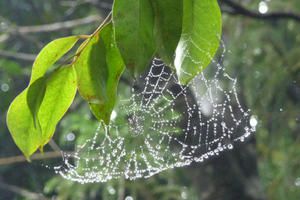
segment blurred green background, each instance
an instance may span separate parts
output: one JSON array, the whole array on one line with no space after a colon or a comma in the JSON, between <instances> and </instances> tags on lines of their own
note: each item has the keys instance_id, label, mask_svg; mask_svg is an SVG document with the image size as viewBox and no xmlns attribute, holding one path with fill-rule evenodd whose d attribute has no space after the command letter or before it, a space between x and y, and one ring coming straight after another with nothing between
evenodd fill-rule
<instances>
[{"instance_id":1,"label":"blurred green background","mask_svg":"<svg viewBox=\"0 0 300 200\"><path fill-rule=\"evenodd\" d=\"M83 185L65 180L42 165L40 161L24 162L7 129L5 122L6 111L10 103L17 94L24 89L28 81L32 63L35 56L44 45L55 38L76 34L90 34L110 11L112 0L0 0L0 200L21 199L122 199L178 199L225 200L263 199L280 200L300 200L300 20L252 18L244 15L238 15L228 1L220 2L223 11L223 38L227 51L223 64L230 75L238 78L238 92L243 101L258 118L257 132L249 141L215 159L188 167L166 171L151 178L134 181L116 180L105 183L89 184ZM60 124L52 142L46 147L46 151L54 151L59 146L65 149L70 148L67 137L70 132L75 133L76 137L89 138L98 124L92 119L87 105L78 98L67 115ZM259 14L274 12L294 12L300 14L300 0L268 0L264 1L252 0L235 0L238 4ZM55 162L55 158L44 158L43 164Z\"/></svg>"}]
</instances>

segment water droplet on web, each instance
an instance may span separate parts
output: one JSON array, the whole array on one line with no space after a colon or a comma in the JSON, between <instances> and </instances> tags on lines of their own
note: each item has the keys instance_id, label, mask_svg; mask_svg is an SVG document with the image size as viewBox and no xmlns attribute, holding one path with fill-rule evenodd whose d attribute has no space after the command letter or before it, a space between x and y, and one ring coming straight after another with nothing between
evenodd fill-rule
<instances>
[{"instance_id":1,"label":"water droplet on web","mask_svg":"<svg viewBox=\"0 0 300 200\"><path fill-rule=\"evenodd\" d=\"M111 118L110 118L112 121L116 119L117 115L117 113L114 109L111 114Z\"/></svg>"},{"instance_id":2,"label":"water droplet on web","mask_svg":"<svg viewBox=\"0 0 300 200\"><path fill-rule=\"evenodd\" d=\"M255 128L257 126L258 122L257 117L253 115L252 115L250 119L250 126Z\"/></svg>"}]
</instances>

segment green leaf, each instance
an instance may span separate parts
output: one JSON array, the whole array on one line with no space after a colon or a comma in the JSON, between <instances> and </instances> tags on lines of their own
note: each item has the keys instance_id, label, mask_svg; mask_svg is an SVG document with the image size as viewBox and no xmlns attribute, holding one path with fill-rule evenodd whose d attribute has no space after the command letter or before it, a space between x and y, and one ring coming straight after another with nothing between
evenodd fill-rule
<instances>
[{"instance_id":1,"label":"green leaf","mask_svg":"<svg viewBox=\"0 0 300 200\"><path fill-rule=\"evenodd\" d=\"M18 96L15 99L10 106L7 115L7 126L16 144L27 158L35 152L38 148L43 146L48 143L50 139L53 135L57 124L70 106L76 94L76 76L73 67L63 67L53 72L46 81L46 87L44 97L37 114L40 126L40 128L35 126L33 117L27 100L30 95L27 88Z\"/></svg>"},{"instance_id":2,"label":"green leaf","mask_svg":"<svg viewBox=\"0 0 300 200\"><path fill-rule=\"evenodd\" d=\"M154 7L156 23L155 26L155 34L157 50L159 56L164 62L166 64L173 67L173 62L175 55L175 51L181 36L182 30L183 6L183 0L152 0L153 7Z\"/></svg>"},{"instance_id":3,"label":"green leaf","mask_svg":"<svg viewBox=\"0 0 300 200\"><path fill-rule=\"evenodd\" d=\"M99 33L94 36L80 54L80 56L75 64L78 80L78 88L79 92L84 99L89 102L92 112L99 121L103 120L107 125L110 120L110 116L115 104L117 89L120 77L125 67L119 51L115 43L113 31L111 22L101 29Z\"/></svg>"},{"instance_id":4,"label":"green leaf","mask_svg":"<svg viewBox=\"0 0 300 200\"><path fill-rule=\"evenodd\" d=\"M35 81L28 87L27 98L27 103L32 115L34 119L34 123L35 127L39 126L39 122L37 116L39 109L44 97L46 89L46 78L43 76Z\"/></svg>"},{"instance_id":5,"label":"green leaf","mask_svg":"<svg viewBox=\"0 0 300 200\"><path fill-rule=\"evenodd\" d=\"M52 73L49 77L47 81L47 85L45 95L42 103L39 110L38 115L42 130L43 145L47 144L52 137L55 131L56 126L61 119L67 111L71 105L75 97L77 89L77 79L75 71L73 66L67 66L58 69Z\"/></svg>"},{"instance_id":6,"label":"green leaf","mask_svg":"<svg viewBox=\"0 0 300 200\"><path fill-rule=\"evenodd\" d=\"M41 144L42 139L42 135L40 131L34 127L34 120L30 110L27 103L27 88L21 94L17 96L11 104L8 111L7 116L7 125L10 132L12 136L14 141L18 147L23 153L27 158L35 152Z\"/></svg>"},{"instance_id":7,"label":"green leaf","mask_svg":"<svg viewBox=\"0 0 300 200\"><path fill-rule=\"evenodd\" d=\"M29 87L27 100L29 108L31 111L34 121L35 126L38 126L37 113L43 99L45 90L46 79L44 76L49 68L52 66L75 45L79 38L77 35L68 37L57 39L53 41L48 44L41 50L36 59L33 65L31 79L28 87Z\"/></svg>"},{"instance_id":8,"label":"green leaf","mask_svg":"<svg viewBox=\"0 0 300 200\"><path fill-rule=\"evenodd\" d=\"M154 25L154 12L151 4L151 0L115 0L113 7L113 23L115 32L115 36L116 42L126 66L134 75L136 75L144 71L150 64L155 52Z\"/></svg>"},{"instance_id":9,"label":"green leaf","mask_svg":"<svg viewBox=\"0 0 300 200\"><path fill-rule=\"evenodd\" d=\"M187 84L191 80L209 64L213 58L219 46L222 26L222 23L220 9L218 5L217 0L185 0L184 2L183 30L180 41L176 50L176 55L174 64L176 69L179 80L182 84Z\"/></svg>"},{"instance_id":10,"label":"green leaf","mask_svg":"<svg viewBox=\"0 0 300 200\"><path fill-rule=\"evenodd\" d=\"M30 83L32 83L36 80L42 77L52 65L56 62L72 48L76 43L79 39L79 37L77 36L69 36L71 37L66 37L54 40L48 44L41 50L36 59L33 65L32 69L32 73Z\"/></svg>"}]
</instances>

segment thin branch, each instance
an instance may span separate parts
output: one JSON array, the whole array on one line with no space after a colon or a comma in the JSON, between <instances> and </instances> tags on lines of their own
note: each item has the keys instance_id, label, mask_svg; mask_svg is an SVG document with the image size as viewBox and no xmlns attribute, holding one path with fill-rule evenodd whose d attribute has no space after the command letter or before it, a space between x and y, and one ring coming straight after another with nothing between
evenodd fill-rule
<instances>
[{"instance_id":1,"label":"thin branch","mask_svg":"<svg viewBox=\"0 0 300 200\"><path fill-rule=\"evenodd\" d=\"M50 24L39 25L35 26L22 26L16 27L16 29L12 31L20 34L39 33L47 32L51 32L60 30L69 29L83 25L90 24L94 22L97 22L102 21L101 17L97 15L94 15L83 18L67 21L62 22L58 22Z\"/></svg>"},{"instance_id":2,"label":"thin branch","mask_svg":"<svg viewBox=\"0 0 300 200\"><path fill-rule=\"evenodd\" d=\"M52 138L49 142L50 147L55 151L57 152L61 152L62 151L55 141L54 141Z\"/></svg>"},{"instance_id":3,"label":"thin branch","mask_svg":"<svg viewBox=\"0 0 300 200\"><path fill-rule=\"evenodd\" d=\"M99 1L97 0L85 0L83 1L78 2L70 1L62 1L61 4L63 6L67 6L71 8L75 8L80 6L84 4L90 4L99 8L102 10L111 11L112 7L112 3Z\"/></svg>"},{"instance_id":4,"label":"thin branch","mask_svg":"<svg viewBox=\"0 0 300 200\"><path fill-rule=\"evenodd\" d=\"M0 188L6 191L11 191L9 192L15 193L28 199L37 200L45 200L48 199L41 194L32 192L25 189L21 188L17 186L12 185L5 183L4 182L0 180Z\"/></svg>"},{"instance_id":5,"label":"thin branch","mask_svg":"<svg viewBox=\"0 0 300 200\"><path fill-rule=\"evenodd\" d=\"M267 20L280 20L282 19L293 20L297 22L300 22L300 14L298 14L291 12L272 12L264 14L254 11L248 9L236 2L232 0L221 0L221 3L231 8L231 10L224 10L222 11L232 15L239 15L248 17L256 19Z\"/></svg>"},{"instance_id":6,"label":"thin branch","mask_svg":"<svg viewBox=\"0 0 300 200\"><path fill-rule=\"evenodd\" d=\"M31 160L44 160L48 159L61 158L62 156L62 152L58 152L54 151L56 152L50 152L40 153L34 154L31 158ZM0 166L3 165L8 165L18 163L25 162L28 160L22 155L18 155L20 156L15 156L4 158L0 158ZM69 152L65 152L69 154L71 153Z\"/></svg>"},{"instance_id":7,"label":"thin branch","mask_svg":"<svg viewBox=\"0 0 300 200\"><path fill-rule=\"evenodd\" d=\"M223 9L222 11L229 14L234 15L240 15L257 19L268 20L274 20L289 19L294 20L298 22L300 22L300 14L295 13L291 12L274 12L263 14L260 13L255 11L252 11L248 9L236 2L232 0L220 0L221 3L227 5L225 6L230 7L231 10ZM101 8L107 10L111 10L112 6L112 4L104 2L99 2L96 0L86 0L81 3L89 3L94 5L98 5ZM66 4L68 3L73 6L74 6L74 2L64 1Z\"/></svg>"},{"instance_id":8,"label":"thin branch","mask_svg":"<svg viewBox=\"0 0 300 200\"><path fill-rule=\"evenodd\" d=\"M35 60L36 56L37 55L32 54L22 53L13 52L0 50L0 58L4 58L16 60L21 60L25 61L32 62Z\"/></svg>"}]
</instances>

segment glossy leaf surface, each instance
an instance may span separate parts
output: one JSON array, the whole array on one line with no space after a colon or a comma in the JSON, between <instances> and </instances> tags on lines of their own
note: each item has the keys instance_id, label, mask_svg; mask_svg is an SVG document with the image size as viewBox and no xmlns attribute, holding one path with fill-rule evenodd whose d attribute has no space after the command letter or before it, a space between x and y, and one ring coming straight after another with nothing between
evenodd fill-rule
<instances>
[{"instance_id":1,"label":"glossy leaf surface","mask_svg":"<svg viewBox=\"0 0 300 200\"><path fill-rule=\"evenodd\" d=\"M48 69L50 68L61 58L75 45L79 38L78 36L71 36L57 39L51 42L44 47L38 55L33 65L32 70L31 79L28 88L28 92L27 101L33 117L35 125L37 125L37 113L40 106L43 100L45 91L46 78L45 75Z\"/></svg>"},{"instance_id":2,"label":"glossy leaf surface","mask_svg":"<svg viewBox=\"0 0 300 200\"><path fill-rule=\"evenodd\" d=\"M40 126L35 126L33 117L27 101L28 92L27 88L18 96L15 99L10 106L7 116L7 124L10 132L16 144L27 158L35 152L39 147L41 148L52 138L57 124L71 105L76 93L76 76L73 67L65 67L57 70L52 73L47 80L44 97L37 114Z\"/></svg>"},{"instance_id":3,"label":"glossy leaf surface","mask_svg":"<svg viewBox=\"0 0 300 200\"><path fill-rule=\"evenodd\" d=\"M182 84L187 84L191 80L209 64L213 58L219 46L221 34L221 29L222 25L220 9L216 0L184 0L183 23L183 30L180 41L176 50L176 55L174 64L176 69L179 80Z\"/></svg>"},{"instance_id":4,"label":"glossy leaf surface","mask_svg":"<svg viewBox=\"0 0 300 200\"><path fill-rule=\"evenodd\" d=\"M116 46L113 33L112 24L110 23L101 29L100 32L93 37L82 52L75 65L78 78L78 88L81 95L90 105L92 112L99 121L103 120L104 122L108 124L110 120L110 116L115 104L117 89L120 77L125 67L118 49Z\"/></svg>"},{"instance_id":5,"label":"glossy leaf surface","mask_svg":"<svg viewBox=\"0 0 300 200\"><path fill-rule=\"evenodd\" d=\"M48 69L64 55L74 46L79 39L79 37L77 36L72 36L68 37L61 38L54 40L45 46L38 55L33 65L32 69L32 73L30 83L31 83L45 75Z\"/></svg>"},{"instance_id":6,"label":"glossy leaf surface","mask_svg":"<svg viewBox=\"0 0 300 200\"><path fill-rule=\"evenodd\" d=\"M42 130L42 145L47 144L52 137L55 131L56 126L61 119L67 111L71 105L75 97L77 89L77 83L75 69L71 66L67 66L59 69L55 71L51 75L47 80L47 84L44 98L39 110L38 115Z\"/></svg>"},{"instance_id":7,"label":"glossy leaf surface","mask_svg":"<svg viewBox=\"0 0 300 200\"><path fill-rule=\"evenodd\" d=\"M158 56L163 59L164 62L168 65L173 66L173 62L175 55L175 51L181 36L182 28L183 6L183 0L152 0L152 2L155 14L155 36Z\"/></svg>"},{"instance_id":8,"label":"glossy leaf surface","mask_svg":"<svg viewBox=\"0 0 300 200\"><path fill-rule=\"evenodd\" d=\"M154 55L156 49L155 45L154 32L154 12L152 7L151 0L115 0L113 7L113 21L115 32L115 37L117 45L120 51L122 57L127 68L135 75L143 72L149 65Z\"/></svg>"},{"instance_id":9,"label":"glossy leaf surface","mask_svg":"<svg viewBox=\"0 0 300 200\"><path fill-rule=\"evenodd\" d=\"M46 87L46 83L47 81L45 76L43 76L35 81L28 87L27 98L27 103L31 112L33 118L35 127L39 126L39 121L37 116L38 114L39 109L45 95Z\"/></svg>"}]
</instances>

